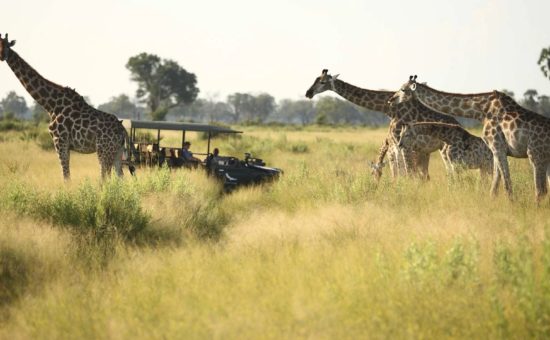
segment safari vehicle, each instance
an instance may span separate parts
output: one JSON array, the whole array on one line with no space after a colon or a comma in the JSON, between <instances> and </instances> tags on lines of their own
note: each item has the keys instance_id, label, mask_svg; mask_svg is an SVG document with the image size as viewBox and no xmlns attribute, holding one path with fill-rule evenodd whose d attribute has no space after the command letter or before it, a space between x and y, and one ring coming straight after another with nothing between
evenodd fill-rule
<instances>
[{"instance_id":1,"label":"safari vehicle","mask_svg":"<svg viewBox=\"0 0 550 340\"><path fill-rule=\"evenodd\" d=\"M182 167L191 168L203 168L209 175L222 181L225 190L230 191L240 185L255 184L275 179L282 173L281 169L266 167L262 159L252 157L250 153L246 153L243 160L230 156L212 155L211 150L211 138L219 134L233 134L242 133L242 131L237 131L229 128L204 124L131 120L124 120L123 124L129 131L129 141L131 149L131 161L141 167L166 165L172 168ZM186 139L186 132L201 132L207 134L207 153L193 152L194 156L206 156L202 163L185 161L182 157L182 152ZM181 146L175 146L161 145L161 131L181 131ZM156 141L143 139L137 132L139 130L156 131Z\"/></svg>"},{"instance_id":2,"label":"safari vehicle","mask_svg":"<svg viewBox=\"0 0 550 340\"><path fill-rule=\"evenodd\" d=\"M257 184L276 179L282 174L282 170L277 168L270 167L266 167L262 159L251 157L250 153L245 153L245 160L240 160L234 157L218 156L207 159L206 166L208 173L223 181L225 191L231 191L240 185Z\"/></svg>"}]
</instances>

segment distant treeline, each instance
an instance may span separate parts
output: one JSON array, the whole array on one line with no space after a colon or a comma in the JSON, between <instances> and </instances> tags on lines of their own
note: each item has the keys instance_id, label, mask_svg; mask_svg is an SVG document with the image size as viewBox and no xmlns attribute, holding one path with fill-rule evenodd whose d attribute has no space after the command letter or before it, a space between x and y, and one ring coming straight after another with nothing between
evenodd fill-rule
<instances>
[{"instance_id":1,"label":"distant treeline","mask_svg":"<svg viewBox=\"0 0 550 340\"><path fill-rule=\"evenodd\" d=\"M316 100L298 100L284 99L277 102L274 97L266 93L257 94L243 93L235 93L228 96L225 100L198 98L192 103L187 105L180 105L170 109L164 119L172 121L215 122L231 124L258 124L275 123L301 125L317 124L322 125L359 125L376 127L385 125L390 121L385 114L365 109L340 98L332 96L321 96ZM24 98L11 91L0 102L1 119L11 118L30 119L37 121L48 121L48 115L40 106L34 103L29 107ZM110 98L109 102L98 105L98 109L115 114L120 118L126 118L146 120L151 119L147 109L135 99L124 94ZM546 95L539 95L536 90L527 90L521 99L515 99L523 106L550 118L550 97ZM468 125L476 124L468 120L463 120ZM513 92L502 90L508 94L514 96Z\"/></svg>"}]
</instances>

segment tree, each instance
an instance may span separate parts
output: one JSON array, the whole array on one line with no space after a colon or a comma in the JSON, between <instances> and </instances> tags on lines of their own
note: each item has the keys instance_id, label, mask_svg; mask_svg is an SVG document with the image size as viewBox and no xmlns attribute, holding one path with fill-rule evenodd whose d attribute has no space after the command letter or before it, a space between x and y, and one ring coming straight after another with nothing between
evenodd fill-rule
<instances>
[{"instance_id":1,"label":"tree","mask_svg":"<svg viewBox=\"0 0 550 340\"><path fill-rule=\"evenodd\" d=\"M323 97L318 101L316 106L317 116L326 116L327 122L333 124L350 124L365 123L366 119L366 113L360 109L355 105L337 98L331 97Z\"/></svg>"},{"instance_id":2,"label":"tree","mask_svg":"<svg viewBox=\"0 0 550 340\"><path fill-rule=\"evenodd\" d=\"M288 99L284 99L279 103L279 107L277 111L279 119L286 122L297 122L303 125L309 124L313 122L315 117L315 110L313 104L314 102L310 100L299 100L295 101Z\"/></svg>"},{"instance_id":3,"label":"tree","mask_svg":"<svg viewBox=\"0 0 550 340\"><path fill-rule=\"evenodd\" d=\"M126 67L131 73L131 80L138 82L138 89L135 96L143 101L151 111L151 115L154 120L163 120L170 109L182 104L191 104L197 97L199 90L196 86L196 75L188 72L174 61L161 58L152 54L142 53L132 57L127 62Z\"/></svg>"},{"instance_id":4,"label":"tree","mask_svg":"<svg viewBox=\"0 0 550 340\"><path fill-rule=\"evenodd\" d=\"M546 48L543 48L541 51L540 58L539 56L538 64L544 76L550 79L550 47Z\"/></svg>"},{"instance_id":5,"label":"tree","mask_svg":"<svg viewBox=\"0 0 550 340\"><path fill-rule=\"evenodd\" d=\"M252 109L249 120L261 123L265 121L268 116L275 110L275 101L274 97L266 93L263 93L258 95L253 98Z\"/></svg>"},{"instance_id":6,"label":"tree","mask_svg":"<svg viewBox=\"0 0 550 340\"><path fill-rule=\"evenodd\" d=\"M141 109L130 100L129 96L122 94L118 95L120 96L112 97L109 102L99 105L98 109L105 112L112 113L116 115L120 118L137 118L139 114Z\"/></svg>"},{"instance_id":7,"label":"tree","mask_svg":"<svg viewBox=\"0 0 550 340\"><path fill-rule=\"evenodd\" d=\"M528 109L532 111L537 112L538 110L538 103L536 99L538 95L538 94L537 90L533 89L528 89L524 94L524 98L521 104Z\"/></svg>"},{"instance_id":8,"label":"tree","mask_svg":"<svg viewBox=\"0 0 550 340\"><path fill-rule=\"evenodd\" d=\"M514 92L506 89L501 89L503 90L499 91L511 97L512 98L516 97L515 96Z\"/></svg>"},{"instance_id":9,"label":"tree","mask_svg":"<svg viewBox=\"0 0 550 340\"><path fill-rule=\"evenodd\" d=\"M246 116L251 112L253 105L253 98L250 94L244 93L235 93L227 97L227 102L230 106L232 110L233 120L235 123L240 121L242 116Z\"/></svg>"},{"instance_id":10,"label":"tree","mask_svg":"<svg viewBox=\"0 0 550 340\"><path fill-rule=\"evenodd\" d=\"M540 95L538 98L538 105L539 113L545 116L550 117L550 97L546 95Z\"/></svg>"},{"instance_id":11,"label":"tree","mask_svg":"<svg viewBox=\"0 0 550 340\"><path fill-rule=\"evenodd\" d=\"M50 117L46 110L39 104L35 101L33 107L32 105L31 109L33 120L37 123L44 122L48 122L50 119Z\"/></svg>"},{"instance_id":12,"label":"tree","mask_svg":"<svg viewBox=\"0 0 550 340\"><path fill-rule=\"evenodd\" d=\"M5 98L0 101L0 105L2 109L3 116L5 117L12 116L18 118L22 118L24 114L28 112L28 108L25 100L23 96L18 96L15 91L10 91Z\"/></svg>"},{"instance_id":13,"label":"tree","mask_svg":"<svg viewBox=\"0 0 550 340\"><path fill-rule=\"evenodd\" d=\"M232 111L230 105L226 103L218 101L212 98L207 99L197 99L193 104L188 107L189 112L185 114L195 120L208 123L217 121L224 122L231 122L233 118Z\"/></svg>"}]
</instances>

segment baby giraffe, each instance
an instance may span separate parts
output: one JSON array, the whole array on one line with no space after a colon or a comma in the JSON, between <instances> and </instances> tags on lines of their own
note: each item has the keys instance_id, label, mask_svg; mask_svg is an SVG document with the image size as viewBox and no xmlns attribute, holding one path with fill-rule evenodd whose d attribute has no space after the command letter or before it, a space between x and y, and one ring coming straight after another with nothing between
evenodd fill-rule
<instances>
[{"instance_id":1,"label":"baby giraffe","mask_svg":"<svg viewBox=\"0 0 550 340\"><path fill-rule=\"evenodd\" d=\"M435 139L438 139L447 145L446 151L450 166L451 175L459 174L462 169L479 169L482 180L492 175L493 163L493 154L482 138L473 135L459 125L437 122L418 122L406 125L402 128L398 143L399 147L407 148L413 143L417 135L428 135Z\"/></svg>"}]
</instances>

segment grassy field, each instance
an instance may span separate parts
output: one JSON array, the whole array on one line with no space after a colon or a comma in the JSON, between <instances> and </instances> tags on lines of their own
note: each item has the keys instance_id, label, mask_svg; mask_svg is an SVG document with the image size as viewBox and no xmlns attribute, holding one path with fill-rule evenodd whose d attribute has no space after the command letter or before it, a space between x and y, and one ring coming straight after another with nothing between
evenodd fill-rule
<instances>
[{"instance_id":1,"label":"grassy field","mask_svg":"<svg viewBox=\"0 0 550 340\"><path fill-rule=\"evenodd\" d=\"M447 179L440 156L434 153L430 164L431 180L425 183L414 179L390 180L387 169L380 183L373 182L366 162L374 159L387 130L360 128L275 128L241 127L246 133L240 138L213 141L223 154L241 155L247 150L285 171L283 178L270 185L239 190L227 196L199 170L140 169L136 178L112 179L100 185L96 155L71 154L72 182L64 184L56 155L17 133L5 133L0 144L0 338L8 339L245 338L431 338L549 338L550 330L550 205L547 198L537 207L528 160L510 159L515 193L515 202L509 202L503 193L493 200L489 196L489 183L480 183L477 171L452 182ZM192 135L194 151L202 150L205 142ZM178 136L167 134L163 140L178 145Z\"/></svg>"}]
</instances>

